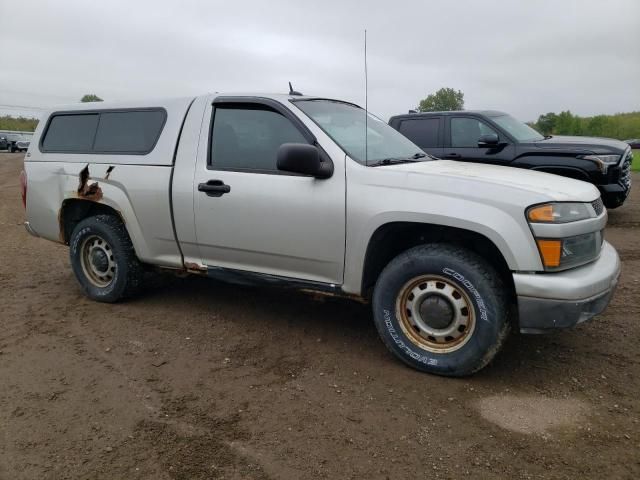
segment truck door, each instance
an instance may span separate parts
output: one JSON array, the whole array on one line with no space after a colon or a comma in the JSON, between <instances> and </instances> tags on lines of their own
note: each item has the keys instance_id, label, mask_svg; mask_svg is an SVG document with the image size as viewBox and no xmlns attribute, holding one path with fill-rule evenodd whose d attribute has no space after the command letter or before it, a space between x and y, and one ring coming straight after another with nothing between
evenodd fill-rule
<instances>
[{"instance_id":1,"label":"truck door","mask_svg":"<svg viewBox=\"0 0 640 480\"><path fill-rule=\"evenodd\" d=\"M445 133L445 145L443 158L445 159L494 164L507 164L512 161L515 155L514 146L507 137L479 118L467 116L447 116L448 123ZM492 146L483 146L478 143L482 135L497 134L499 143Z\"/></svg>"},{"instance_id":2,"label":"truck door","mask_svg":"<svg viewBox=\"0 0 640 480\"><path fill-rule=\"evenodd\" d=\"M276 152L282 143L313 143L313 136L296 115L274 100L236 97L224 99L219 97L206 109L200 137L200 145L194 178L194 211L197 241L203 264L212 267L259 273L332 284L342 284L345 241L345 185L344 162L334 163L334 175L326 180L279 171L276 166Z\"/></svg>"},{"instance_id":3,"label":"truck door","mask_svg":"<svg viewBox=\"0 0 640 480\"><path fill-rule=\"evenodd\" d=\"M420 116L415 118L404 118L399 121L398 131L408 138L425 152L437 157L441 158L443 154L443 124L442 117L434 116L424 117Z\"/></svg>"}]
</instances>

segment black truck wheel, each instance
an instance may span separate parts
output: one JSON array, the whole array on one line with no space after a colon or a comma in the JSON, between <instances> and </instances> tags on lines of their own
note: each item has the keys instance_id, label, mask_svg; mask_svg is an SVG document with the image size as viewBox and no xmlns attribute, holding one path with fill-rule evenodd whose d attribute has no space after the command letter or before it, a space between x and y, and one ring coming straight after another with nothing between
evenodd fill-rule
<instances>
[{"instance_id":1,"label":"black truck wheel","mask_svg":"<svg viewBox=\"0 0 640 480\"><path fill-rule=\"evenodd\" d=\"M374 290L372 306L376 327L383 341L390 351L409 366L425 372L448 376L462 376L472 374L487 365L501 348L509 330L507 297L503 283L495 270L479 256L463 248L442 244L428 244L415 247L399 255L388 264L379 277Z\"/></svg>"},{"instance_id":2,"label":"black truck wheel","mask_svg":"<svg viewBox=\"0 0 640 480\"><path fill-rule=\"evenodd\" d=\"M117 217L109 215L97 215L82 220L73 230L70 240L70 258L72 267L76 277L87 296L96 301L111 303L132 296L142 284L143 268L135 253L132 243L124 225Z\"/></svg>"}]
</instances>

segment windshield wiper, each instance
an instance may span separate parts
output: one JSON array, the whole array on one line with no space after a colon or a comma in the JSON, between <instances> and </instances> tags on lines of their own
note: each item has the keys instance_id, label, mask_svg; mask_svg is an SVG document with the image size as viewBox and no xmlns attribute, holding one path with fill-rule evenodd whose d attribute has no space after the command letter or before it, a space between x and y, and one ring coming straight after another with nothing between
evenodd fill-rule
<instances>
[{"instance_id":1,"label":"windshield wiper","mask_svg":"<svg viewBox=\"0 0 640 480\"><path fill-rule=\"evenodd\" d=\"M369 164L369 166L373 166L388 165L406 163L411 163L418 162L422 158L426 156L426 154L421 152L415 154L410 157L394 157L386 158L376 162Z\"/></svg>"}]
</instances>

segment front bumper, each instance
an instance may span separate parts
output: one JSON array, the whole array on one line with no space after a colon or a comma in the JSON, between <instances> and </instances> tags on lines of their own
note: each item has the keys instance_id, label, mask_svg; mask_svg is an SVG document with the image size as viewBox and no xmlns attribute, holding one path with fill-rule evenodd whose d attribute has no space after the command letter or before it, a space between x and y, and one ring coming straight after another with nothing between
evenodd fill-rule
<instances>
[{"instance_id":1,"label":"front bumper","mask_svg":"<svg viewBox=\"0 0 640 480\"><path fill-rule=\"evenodd\" d=\"M610 209L616 208L620 206L624 203L630 192L630 190L624 186L617 184L611 184L607 185L599 185L598 188L600 190L601 196L605 206Z\"/></svg>"},{"instance_id":2,"label":"front bumper","mask_svg":"<svg viewBox=\"0 0 640 480\"><path fill-rule=\"evenodd\" d=\"M544 333L555 329L572 327L587 320L600 313L608 306L616 287L621 268L621 264L616 250L608 243L604 241L600 256L596 261L578 268L556 273L513 274L514 283L517 296L519 317L519 325L521 333Z\"/></svg>"},{"instance_id":3,"label":"front bumper","mask_svg":"<svg viewBox=\"0 0 640 480\"><path fill-rule=\"evenodd\" d=\"M633 156L631 149L628 149L622 157L620 164L610 169L610 179L611 183L603 185L598 185L603 200L607 208L615 208L623 204L630 192L632 180L631 167Z\"/></svg>"}]
</instances>

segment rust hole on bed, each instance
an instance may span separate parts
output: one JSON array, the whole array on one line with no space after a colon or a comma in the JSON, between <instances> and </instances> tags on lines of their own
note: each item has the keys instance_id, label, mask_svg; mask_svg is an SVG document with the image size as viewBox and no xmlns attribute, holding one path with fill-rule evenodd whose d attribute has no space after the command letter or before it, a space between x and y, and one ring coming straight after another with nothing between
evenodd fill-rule
<instances>
[{"instance_id":1,"label":"rust hole on bed","mask_svg":"<svg viewBox=\"0 0 640 480\"><path fill-rule=\"evenodd\" d=\"M98 182L89 183L90 176L88 163L81 171L79 175L79 183L77 191L78 196L85 199L95 201L99 201L103 198L103 194Z\"/></svg>"}]
</instances>

